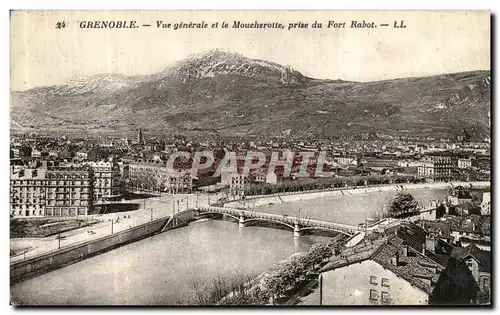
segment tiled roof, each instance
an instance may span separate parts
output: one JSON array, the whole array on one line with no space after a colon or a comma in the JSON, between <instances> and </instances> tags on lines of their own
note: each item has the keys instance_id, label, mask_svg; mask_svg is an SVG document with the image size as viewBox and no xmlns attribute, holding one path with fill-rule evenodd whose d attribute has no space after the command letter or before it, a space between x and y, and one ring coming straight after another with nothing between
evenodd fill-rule
<instances>
[{"instance_id":1,"label":"tiled roof","mask_svg":"<svg viewBox=\"0 0 500 315\"><path fill-rule=\"evenodd\" d=\"M339 255L333 256L330 260L319 272L324 272L335 269L355 263L370 259L385 243L387 239L383 238L367 243L363 242L358 245L346 249Z\"/></svg>"},{"instance_id":2,"label":"tiled roof","mask_svg":"<svg viewBox=\"0 0 500 315\"><path fill-rule=\"evenodd\" d=\"M446 221L450 223L450 227L451 231L456 231L473 233L477 233L481 231L481 227L484 222L480 216L471 215L466 217L452 216L451 215L446 217Z\"/></svg>"},{"instance_id":3,"label":"tiled roof","mask_svg":"<svg viewBox=\"0 0 500 315\"><path fill-rule=\"evenodd\" d=\"M416 224L409 222L402 222L401 228L397 230L397 236L404 240L407 244L415 250L421 252L425 242L425 238L426 234L424 230Z\"/></svg>"},{"instance_id":4,"label":"tiled roof","mask_svg":"<svg viewBox=\"0 0 500 315\"><path fill-rule=\"evenodd\" d=\"M371 259L403 279L427 293L431 294L440 276L440 272L444 269L442 265L437 263L432 259L423 255L418 251L407 245L405 240L393 234L392 236L381 238L367 245L358 246L346 249L341 256L332 257L329 263L319 271L324 272L339 268L366 260ZM406 245L408 255L405 255L403 249Z\"/></svg>"},{"instance_id":5,"label":"tiled roof","mask_svg":"<svg viewBox=\"0 0 500 315\"><path fill-rule=\"evenodd\" d=\"M402 249L405 244L404 240L396 236L392 236L376 255L374 255L373 260L394 273L425 292L431 294L443 268L427 257L422 255L421 253L408 246L407 250L408 254L405 256ZM395 256L397 261L396 265L393 260Z\"/></svg>"},{"instance_id":6,"label":"tiled roof","mask_svg":"<svg viewBox=\"0 0 500 315\"><path fill-rule=\"evenodd\" d=\"M443 238L448 238L450 235L450 225L448 222L434 221L428 221L424 220L419 222L423 223L422 224L424 229L428 232L433 233L431 232L438 233L441 231L441 235L439 235Z\"/></svg>"},{"instance_id":7,"label":"tiled roof","mask_svg":"<svg viewBox=\"0 0 500 315\"><path fill-rule=\"evenodd\" d=\"M461 261L469 257L475 258L479 263L479 270L485 272L491 273L491 252L481 250L473 244L471 244L465 248L461 247L456 247L453 249L452 256L453 257Z\"/></svg>"}]
</instances>

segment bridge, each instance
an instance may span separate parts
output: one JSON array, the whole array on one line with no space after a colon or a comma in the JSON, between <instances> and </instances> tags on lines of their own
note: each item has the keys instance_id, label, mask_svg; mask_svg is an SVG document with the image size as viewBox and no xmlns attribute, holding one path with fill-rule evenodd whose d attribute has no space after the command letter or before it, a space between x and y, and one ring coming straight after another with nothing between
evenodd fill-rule
<instances>
[{"instance_id":1,"label":"bridge","mask_svg":"<svg viewBox=\"0 0 500 315\"><path fill-rule=\"evenodd\" d=\"M366 230L372 230L373 226L366 229L363 227L326 221L316 220L296 217L244 210L238 209L209 206L207 207L200 207L193 210L194 214L198 216L208 214L221 214L232 218L238 221L240 227L244 227L246 224L258 221L271 222L285 226L291 229L295 236L300 236L302 232L310 231L314 230L336 232L351 236L359 232L363 232Z\"/></svg>"}]
</instances>

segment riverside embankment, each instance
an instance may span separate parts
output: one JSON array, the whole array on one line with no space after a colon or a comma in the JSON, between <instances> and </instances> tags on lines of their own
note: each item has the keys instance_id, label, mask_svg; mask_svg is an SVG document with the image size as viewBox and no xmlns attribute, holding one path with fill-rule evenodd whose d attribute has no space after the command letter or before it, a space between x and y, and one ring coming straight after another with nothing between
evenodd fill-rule
<instances>
[{"instance_id":1,"label":"riverside embankment","mask_svg":"<svg viewBox=\"0 0 500 315\"><path fill-rule=\"evenodd\" d=\"M406 190L437 189L447 189L460 185L468 188L472 187L476 189L484 189L490 187L490 182L484 181L480 182L444 182L432 183L410 184L396 184L359 187L334 188L326 190L278 193L278 194L253 196L242 200L227 201L224 205L225 207L236 208L249 208L272 204L288 203L335 196L357 196L365 194L381 192L394 192Z\"/></svg>"},{"instance_id":2,"label":"riverside embankment","mask_svg":"<svg viewBox=\"0 0 500 315\"><path fill-rule=\"evenodd\" d=\"M12 262L10 265L10 274L11 284L19 282L53 270L69 265L102 253L123 245L137 241L174 228L184 225L194 217L191 210L176 213L173 217L167 217L161 218L109 235L88 241L71 245L34 257L25 260Z\"/></svg>"}]
</instances>

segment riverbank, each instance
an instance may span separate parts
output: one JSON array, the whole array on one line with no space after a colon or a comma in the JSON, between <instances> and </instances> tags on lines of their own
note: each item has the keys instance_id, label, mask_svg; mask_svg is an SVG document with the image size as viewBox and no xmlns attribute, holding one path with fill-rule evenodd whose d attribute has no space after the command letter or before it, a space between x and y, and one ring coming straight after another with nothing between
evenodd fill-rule
<instances>
[{"instance_id":1,"label":"riverbank","mask_svg":"<svg viewBox=\"0 0 500 315\"><path fill-rule=\"evenodd\" d=\"M218 288L209 296L220 296L220 292L224 292L223 297L218 300L214 305L289 305L295 303L294 300L298 300L298 295L307 291L307 289L313 287L319 270L332 255L336 255L347 239L346 235L338 235L327 242L314 244L310 247L308 251L296 253L281 261L262 273L254 279L230 284L231 290L224 289L228 285L223 285L221 281L213 288Z\"/></svg>"},{"instance_id":2,"label":"riverbank","mask_svg":"<svg viewBox=\"0 0 500 315\"><path fill-rule=\"evenodd\" d=\"M36 276L80 261L100 254L118 247L170 230L183 226L193 219L193 213L189 210L177 213L172 216L161 218L108 235L80 243L78 243L49 252L45 254L18 261L11 262L10 267L10 274L11 284L19 282Z\"/></svg>"},{"instance_id":3,"label":"riverbank","mask_svg":"<svg viewBox=\"0 0 500 315\"><path fill-rule=\"evenodd\" d=\"M233 280L255 278L278 262L295 253L307 251L312 244L326 242L331 238L314 235L306 235L295 239L289 231L255 226L240 228L234 222L219 220L207 220L192 224L131 243L74 264L16 284L11 287L12 300L23 305L139 305L199 305L197 292L208 292L212 284L219 277L231 284Z\"/></svg>"},{"instance_id":4,"label":"riverbank","mask_svg":"<svg viewBox=\"0 0 500 315\"><path fill-rule=\"evenodd\" d=\"M224 203L224 207L237 208L252 208L272 204L290 203L292 202L309 200L335 196L357 196L365 194L380 192L396 192L406 190L435 189L448 189L457 186L471 187L479 189L490 188L491 182L439 182L437 183L403 184L396 184L372 186L365 187L363 186L351 188L352 187L342 188L334 188L326 190L316 191L312 191L292 192L268 195L253 196L242 200L229 201Z\"/></svg>"}]
</instances>

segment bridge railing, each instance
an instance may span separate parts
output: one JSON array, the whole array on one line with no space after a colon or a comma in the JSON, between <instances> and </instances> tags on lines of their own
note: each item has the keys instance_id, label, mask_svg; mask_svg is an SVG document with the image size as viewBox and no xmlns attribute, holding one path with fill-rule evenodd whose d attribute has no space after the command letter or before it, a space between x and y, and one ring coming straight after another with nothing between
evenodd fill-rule
<instances>
[{"instance_id":1,"label":"bridge railing","mask_svg":"<svg viewBox=\"0 0 500 315\"><path fill-rule=\"evenodd\" d=\"M280 221L286 223L294 224L296 223L305 226L314 227L335 229L343 231L363 231L364 228L357 226L332 222L309 219L300 218L291 216L286 216L268 213L258 212L230 208L209 207L205 208L201 208L201 210L220 213L225 214L230 214L236 216L243 216L249 218L253 218L273 220Z\"/></svg>"}]
</instances>

